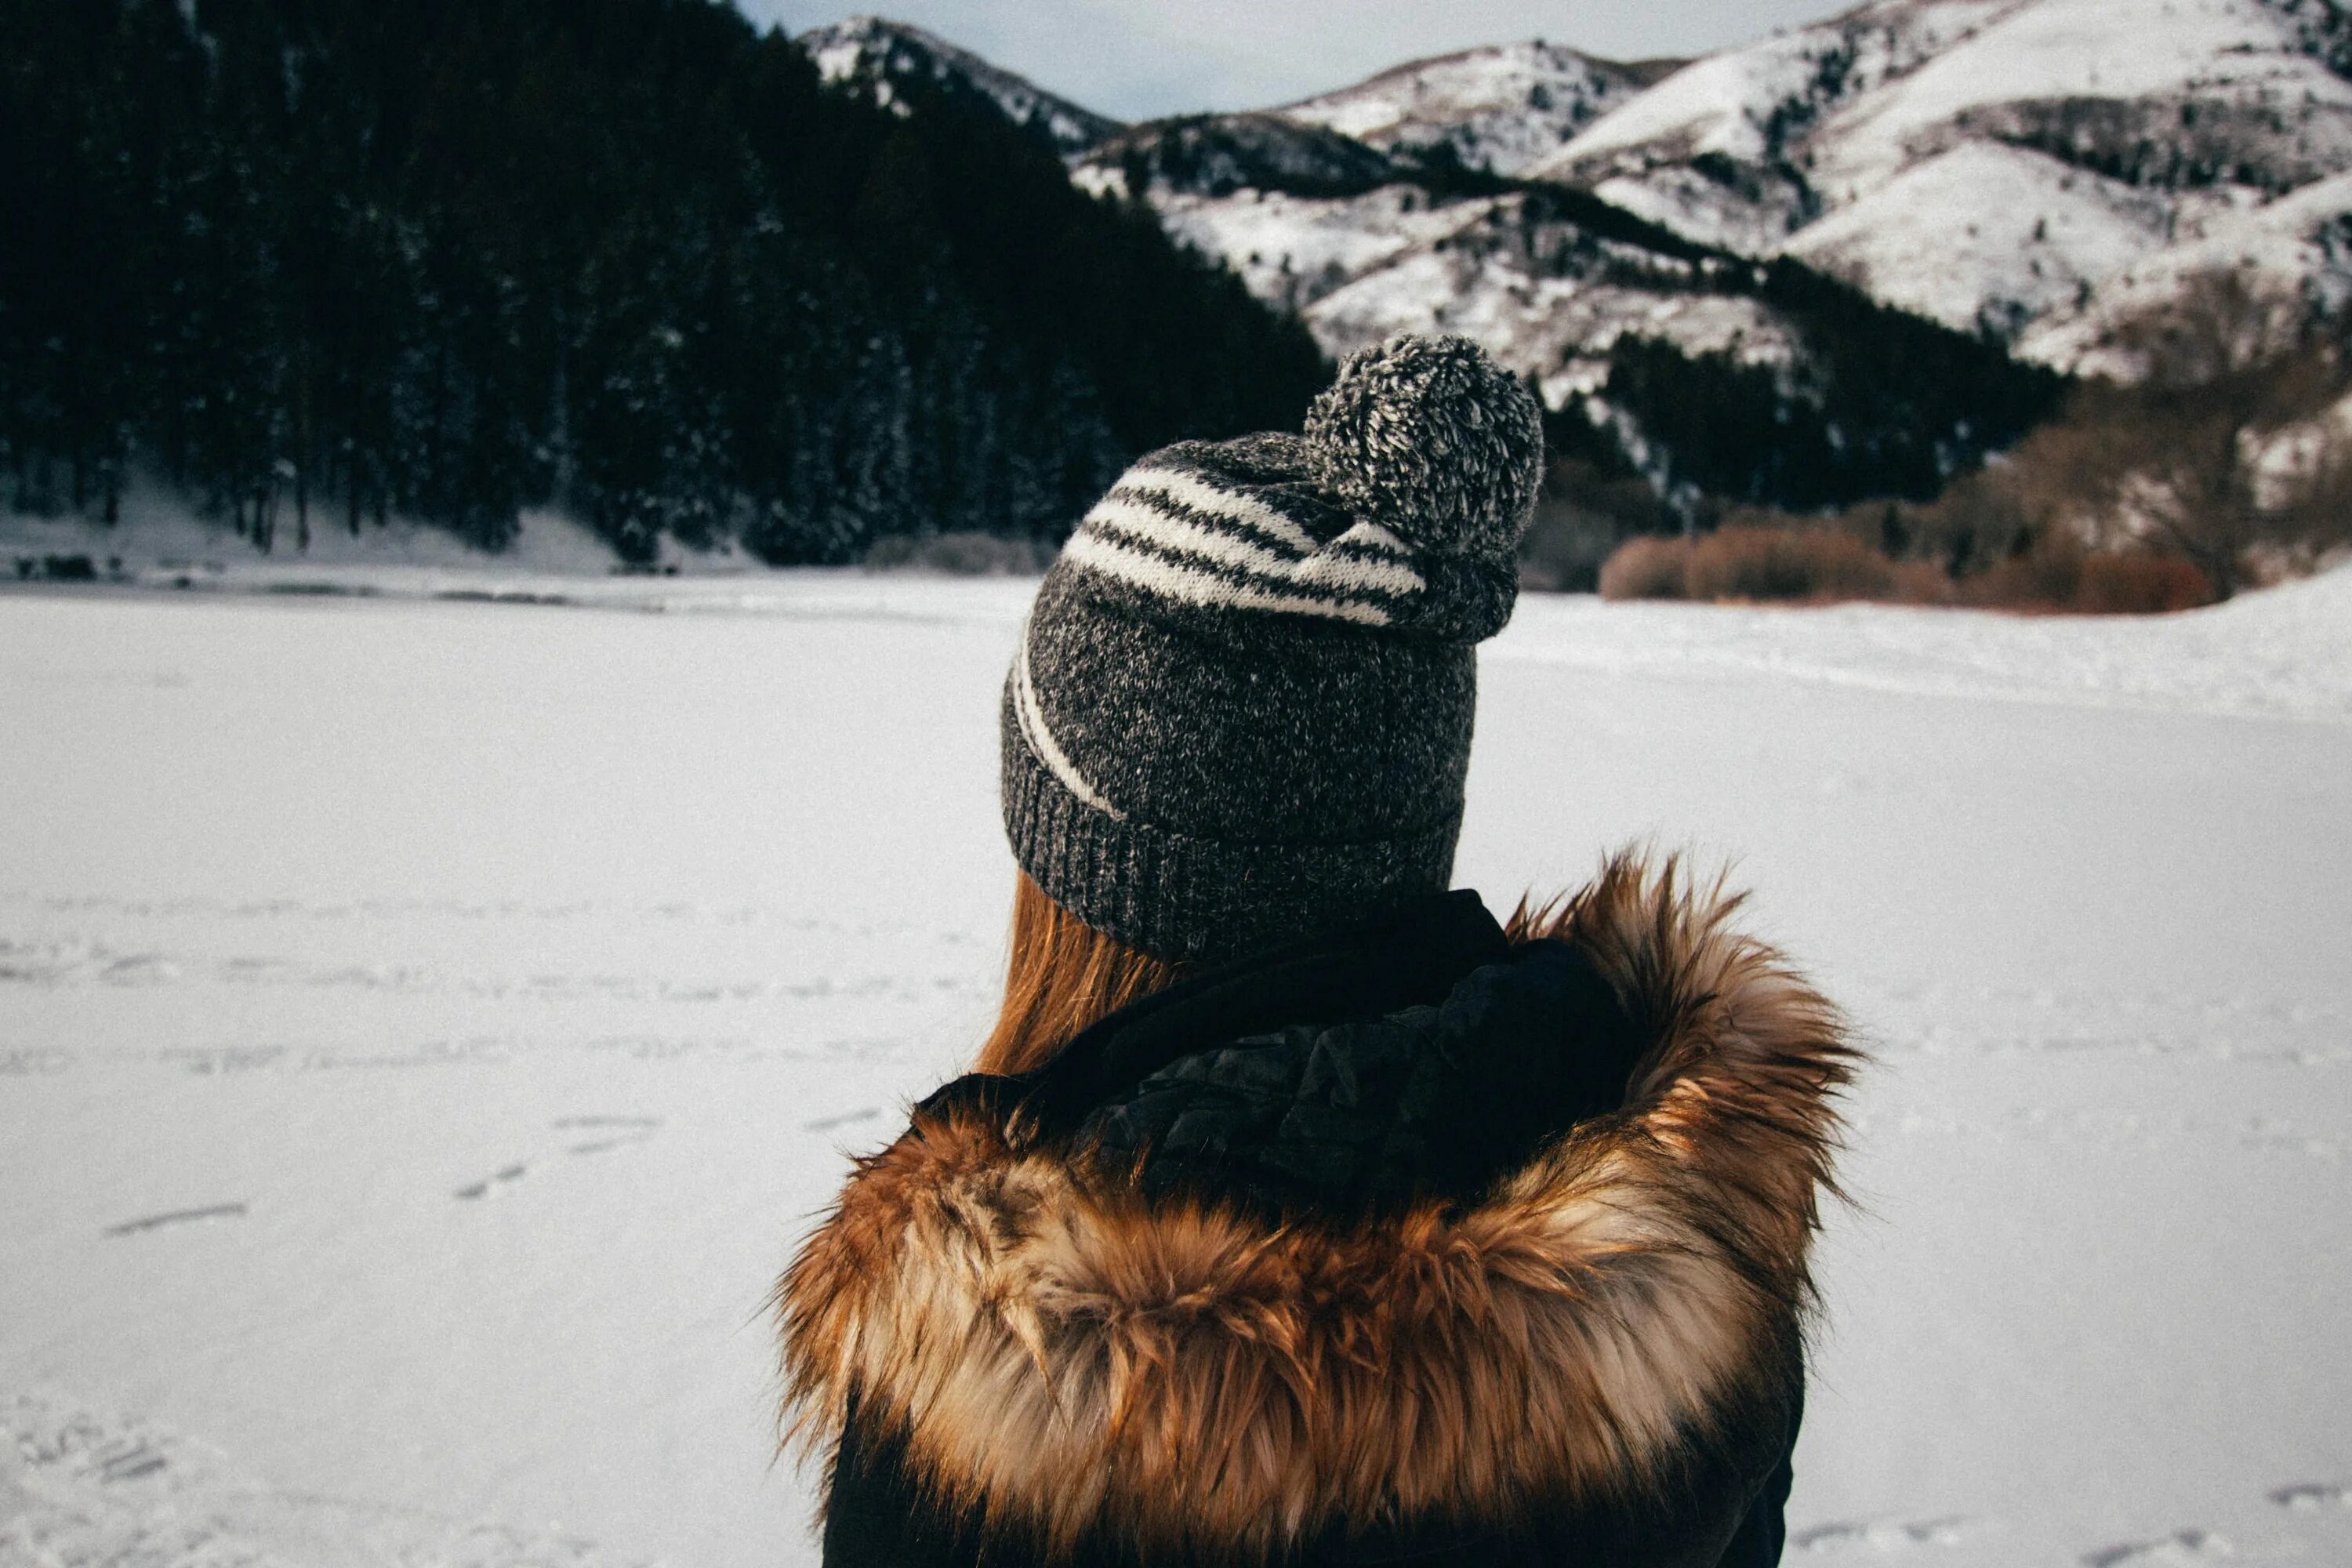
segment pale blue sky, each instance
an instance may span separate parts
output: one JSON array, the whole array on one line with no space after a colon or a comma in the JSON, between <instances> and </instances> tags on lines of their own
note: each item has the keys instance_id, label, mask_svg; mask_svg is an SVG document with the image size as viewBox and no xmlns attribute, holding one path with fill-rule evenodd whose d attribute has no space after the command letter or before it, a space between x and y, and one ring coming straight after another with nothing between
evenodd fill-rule
<instances>
[{"instance_id":1,"label":"pale blue sky","mask_svg":"<svg viewBox=\"0 0 2352 1568\"><path fill-rule=\"evenodd\" d=\"M1835 0L738 0L753 18L799 30L867 10L928 28L1091 109L1129 120L1185 111L1270 106L1337 87L1412 58L1538 37L1619 58L1697 54L1846 8Z\"/></svg>"}]
</instances>

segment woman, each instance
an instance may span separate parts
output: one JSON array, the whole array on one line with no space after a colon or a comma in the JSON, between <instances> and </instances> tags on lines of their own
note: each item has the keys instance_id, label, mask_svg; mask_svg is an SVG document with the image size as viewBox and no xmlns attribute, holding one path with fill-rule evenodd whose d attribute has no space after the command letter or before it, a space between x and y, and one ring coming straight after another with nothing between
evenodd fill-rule
<instances>
[{"instance_id":1,"label":"woman","mask_svg":"<svg viewBox=\"0 0 2352 1568\"><path fill-rule=\"evenodd\" d=\"M1522 1563L1750 1567L1778 1561L1799 1409L1808 1248L1851 1055L1830 1005L1730 921L1738 903L1621 858L1581 893L1498 924L1472 892L1447 892L1472 726L1475 646L1507 620L1542 452L1531 396L1466 342L1404 338L1351 358L1296 436L1177 445L1142 459L1087 517L1040 589L1003 697L1003 805L1020 876L1006 1001L974 1071L924 1100L898 1141L861 1164L778 1289L789 1406L803 1436L832 1447L824 1549L828 1565Z\"/></svg>"}]
</instances>

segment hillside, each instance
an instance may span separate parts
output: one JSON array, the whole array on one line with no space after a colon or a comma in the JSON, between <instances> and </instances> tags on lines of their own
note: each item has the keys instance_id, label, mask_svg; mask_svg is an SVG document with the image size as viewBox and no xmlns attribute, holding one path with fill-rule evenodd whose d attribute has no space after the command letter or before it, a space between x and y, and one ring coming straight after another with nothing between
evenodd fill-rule
<instances>
[{"instance_id":1,"label":"hillside","mask_svg":"<svg viewBox=\"0 0 2352 1568\"><path fill-rule=\"evenodd\" d=\"M1063 118L1088 128L1066 154L1077 188L1121 204L1141 200L1173 237L1232 269L1257 297L1296 313L1332 356L1402 331L1451 331L1471 336L1535 384L1554 413L1555 448L1646 479L1678 510L1706 498L1807 508L1894 493L1920 499L2020 435L2051 407L2057 384L1961 331L1897 313L1795 258L1755 261L1571 186L1516 177L1693 70L1671 60L1618 64L1552 44L1531 43L1476 49L1398 67L1354 86L1265 111L1181 116L1117 128L1089 141L1101 119L1073 109ZM867 19L803 36L806 46L842 79L888 104L906 79L971 70L961 94L1004 103L1014 116L1060 100L908 26Z\"/></svg>"},{"instance_id":2,"label":"hillside","mask_svg":"<svg viewBox=\"0 0 2352 1568\"><path fill-rule=\"evenodd\" d=\"M32 511L110 510L142 470L266 541L407 513L496 545L527 508L582 517L630 559L730 540L770 560L845 560L889 532L977 527L1053 538L1124 458L1160 440L1290 421L1334 355L1403 330L1466 332L1540 387L1561 449L1619 475L1638 473L1687 518L1701 497L1803 508L1935 490L2047 414L2064 370L2132 370L2111 344L2136 316L2169 310L2194 275L2226 268L2293 306L2352 300L2352 20L2331 0L1886 0L1695 61L1615 62L1542 41L1463 50L1278 108L1122 125L919 28L864 16L784 39L712 0L331 0L0 4L15 48L0 70L1 199L37 242L0 249L0 500Z\"/></svg>"},{"instance_id":3,"label":"hillside","mask_svg":"<svg viewBox=\"0 0 2352 1568\"><path fill-rule=\"evenodd\" d=\"M1570 47L1537 41L1477 48L1395 67L1364 81L1268 111L1296 123L1327 127L1409 163L1454 163L1464 168L1513 175L1554 152L1593 121L1625 102L1683 62L1667 60L1625 63L1603 59Z\"/></svg>"},{"instance_id":4,"label":"hillside","mask_svg":"<svg viewBox=\"0 0 2352 1568\"><path fill-rule=\"evenodd\" d=\"M1696 311L1645 296L1591 296L1563 313L1559 278L1488 258L1476 268L1440 259L1454 237L1518 221L1477 179L1499 175L1580 190L1710 250L1791 260L1849 282L1876 300L2060 368L2122 368L2098 348L2130 316L2163 310L2192 272L2240 268L2277 297L2329 308L2352 296L2352 201L2334 179L2352 169L2352 16L2331 0L1871 0L1844 14L1695 60L1617 64L1549 42L1492 47L1402 65L1350 86L1258 113L1165 122L1062 143L1089 189L1123 191L1139 143L1151 178L1145 194L1175 235L1235 268L1261 297L1298 310L1331 353L1402 324L1454 317L1528 372L1559 384L1561 343L1642 329L1700 353L1727 343L1736 317L1742 353L1758 362L1782 357L1788 333L1745 308ZM1324 142L1308 162L1345 177L1302 181L1282 144L1288 125L1346 137L1388 162L1385 179L1360 155ZM1226 156L1202 179L1157 151L1171 139L1250 144L1255 158Z\"/></svg>"},{"instance_id":5,"label":"hillside","mask_svg":"<svg viewBox=\"0 0 2352 1568\"><path fill-rule=\"evenodd\" d=\"M279 549L415 518L497 548L528 510L552 507L585 521L627 560L734 542L772 562L854 560L881 535L974 527L1055 539L1134 454L1168 440L1294 422L1328 370L1306 333L1136 214L1076 191L1048 141L1077 121L958 57L950 74L893 78L890 101L827 88L808 52L716 0L0 0L0 507L111 519L144 475Z\"/></svg>"},{"instance_id":6,"label":"hillside","mask_svg":"<svg viewBox=\"0 0 2352 1568\"><path fill-rule=\"evenodd\" d=\"M971 94L994 106L1007 119L1065 156L1085 151L1120 129L1120 123L1046 91L922 29L870 16L856 16L802 34L797 40L815 62L824 82L862 84L874 91L884 105L893 104L910 83L921 89Z\"/></svg>"},{"instance_id":7,"label":"hillside","mask_svg":"<svg viewBox=\"0 0 2352 1568\"><path fill-rule=\"evenodd\" d=\"M2352 208L2335 193L2270 212L2352 167L2352 18L2329 0L1874 0L1838 17L1704 58L1594 122L1527 173L1591 192L1692 238L1751 254L1790 256L1852 280L1879 299L1965 330L1987 331L2061 366L2077 363L2120 307L2161 307L2165 279L2247 257L2273 288L2336 298L2352 289L2352 273L2323 236Z\"/></svg>"}]
</instances>

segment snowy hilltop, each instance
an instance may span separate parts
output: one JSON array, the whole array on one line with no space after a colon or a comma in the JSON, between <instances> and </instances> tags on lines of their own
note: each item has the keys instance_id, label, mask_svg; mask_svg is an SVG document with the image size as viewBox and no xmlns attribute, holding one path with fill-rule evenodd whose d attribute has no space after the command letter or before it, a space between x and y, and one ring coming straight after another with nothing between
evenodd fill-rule
<instances>
[{"instance_id":1,"label":"snowy hilltop","mask_svg":"<svg viewBox=\"0 0 2352 1568\"><path fill-rule=\"evenodd\" d=\"M1974 332L1887 305L1801 257L1754 254L1675 228L1571 181L1529 178L1700 68L1675 61L1613 62L1546 41L1471 50L1399 67L1350 87L1260 111L1182 116L1112 128L1066 157L1080 189L1145 203L1171 237L1232 269L1258 298L1294 312L1333 357L1402 332L1465 334L1537 385L1549 407L1571 418L1555 433L1557 448L1590 447L1638 470L1662 493L1728 495L1795 508L1846 504L1874 495L1931 495L1947 478L2015 440L2051 409L2054 384ZM868 20L856 24L859 60L919 59L926 82L943 56L919 30ZM839 28L803 37L828 71L898 100L897 79L874 63L850 68ZM969 95L1003 97L993 77L971 79ZM1724 417L1693 422L1692 409L1726 410Z\"/></svg>"},{"instance_id":2,"label":"snowy hilltop","mask_svg":"<svg viewBox=\"0 0 2352 1568\"><path fill-rule=\"evenodd\" d=\"M1464 167L1512 175L1553 153L1591 122L1629 100L1684 62L1675 60L1617 62L1540 40L1482 47L1395 67L1357 84L1294 103L1272 112L1296 123L1328 127L1394 156L1421 161L1447 157Z\"/></svg>"},{"instance_id":3,"label":"snowy hilltop","mask_svg":"<svg viewBox=\"0 0 2352 1568\"><path fill-rule=\"evenodd\" d=\"M1795 256L1857 283L1888 303L2016 342L2024 353L2070 364L2119 304L2149 302L2147 280L2181 272L2183 258L2251 266L2339 298L2352 284L2342 239L2352 188L2330 181L2352 166L2352 18L2316 0L1875 0L1835 18L1702 59L1593 125L1528 173L1583 187L1687 236L1751 254Z\"/></svg>"},{"instance_id":4,"label":"snowy hilltop","mask_svg":"<svg viewBox=\"0 0 2352 1568\"><path fill-rule=\"evenodd\" d=\"M1876 301L2009 344L2032 360L2073 369L2126 316L2161 308L2189 273L2232 265L2334 304L2352 289L2352 17L2325 0L1874 0L1837 16L1690 61L1612 62L1543 41L1490 47L1401 66L1358 84L1266 110L1118 127L1099 118L1059 142L1089 188L1126 190L1132 174L1173 234L1232 266L1259 295L1299 310L1329 352L1414 327L1463 331L1546 383L1554 403L1589 381L1595 347L1629 330L1661 336L1696 354L1728 348L1757 363L1790 365L1806 358L1783 314L1719 291L1702 303L1618 275L1652 268L1658 247L1619 255L1590 226L1547 205L1549 192L1580 192L1714 254L1790 260L1857 286ZM924 34L872 20L854 24L870 58L915 47ZM1245 149L1210 164L1166 151L1170 139ZM1319 178L1301 181L1291 146L1311 130ZM827 61L843 27L809 37ZM1058 124L1089 120L1065 105Z\"/></svg>"},{"instance_id":5,"label":"snowy hilltop","mask_svg":"<svg viewBox=\"0 0 2352 1568\"><path fill-rule=\"evenodd\" d=\"M1118 122L1055 96L922 29L870 16L856 16L803 34L799 40L827 82L853 81L869 85L883 103L894 103L901 83L918 81L938 88L973 91L996 106L1012 122L1037 135L1065 155L1084 151L1119 128Z\"/></svg>"}]
</instances>

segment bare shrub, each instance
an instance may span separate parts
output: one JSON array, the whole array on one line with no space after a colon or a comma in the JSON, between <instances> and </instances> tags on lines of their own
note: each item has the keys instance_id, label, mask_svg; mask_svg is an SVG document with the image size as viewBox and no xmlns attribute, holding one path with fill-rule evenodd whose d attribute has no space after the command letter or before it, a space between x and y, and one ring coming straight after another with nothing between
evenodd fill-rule
<instances>
[{"instance_id":1,"label":"bare shrub","mask_svg":"<svg viewBox=\"0 0 2352 1568\"><path fill-rule=\"evenodd\" d=\"M2085 552L2078 540L2062 532L2047 535L2030 549L2011 553L1983 570L1956 579L1953 585L1954 600L1969 607L2053 612L2070 607L2077 601L2084 580Z\"/></svg>"},{"instance_id":2,"label":"bare shrub","mask_svg":"<svg viewBox=\"0 0 2352 1568\"><path fill-rule=\"evenodd\" d=\"M1901 508L1898 526L1913 556L1935 562L1948 576L1956 578L1990 567L2017 554L2051 529L2061 504L2039 480L2040 468L2023 462L2014 452L2009 459L1954 479L1933 502ZM2021 454L2044 437L2045 426L2017 450Z\"/></svg>"},{"instance_id":3,"label":"bare shrub","mask_svg":"<svg viewBox=\"0 0 2352 1568\"><path fill-rule=\"evenodd\" d=\"M1913 560L1890 562L1890 588L1885 598L1893 603L1918 605L1949 605L1953 602L1952 581L1942 569L1931 562Z\"/></svg>"},{"instance_id":4,"label":"bare shrub","mask_svg":"<svg viewBox=\"0 0 2352 1568\"><path fill-rule=\"evenodd\" d=\"M2073 535L2059 531L2044 537L2030 549L1952 584L1955 601L1972 606L2024 613L2168 614L2211 603L2217 595L2195 564L2179 556L2145 549L2087 552Z\"/></svg>"},{"instance_id":5,"label":"bare shrub","mask_svg":"<svg viewBox=\"0 0 2352 1568\"><path fill-rule=\"evenodd\" d=\"M2164 614L2211 604L2215 596L2210 584L2192 563L2179 557L2140 552L2108 552L2087 557L2074 608L2092 614Z\"/></svg>"},{"instance_id":6,"label":"bare shrub","mask_svg":"<svg viewBox=\"0 0 2352 1568\"><path fill-rule=\"evenodd\" d=\"M1777 529L1747 521L1695 538L1643 536L1625 541L1601 569L1601 591L1605 599L1675 599L1815 605L1857 600L1921 605L1954 605L2028 614L2158 614L2212 603L2214 590L2191 562L2146 548L2092 552L2069 531L2053 531L1980 570L1955 579L1931 560L1895 561L1852 534L1820 525Z\"/></svg>"},{"instance_id":7,"label":"bare shrub","mask_svg":"<svg viewBox=\"0 0 2352 1568\"><path fill-rule=\"evenodd\" d=\"M1690 542L1681 537L1644 536L1632 538L1620 544L1603 563L1598 576L1599 592L1604 600L1679 600L1690 597L1687 576Z\"/></svg>"},{"instance_id":8,"label":"bare shrub","mask_svg":"<svg viewBox=\"0 0 2352 1568\"><path fill-rule=\"evenodd\" d=\"M2264 548L2307 549L2352 529L2344 502L2352 489L2352 461L2325 442L2287 482L2266 481L2265 462L2282 434L2300 426L2325 433L2327 423L2311 424L2352 388L2352 362L2334 330L2303 317L2298 300L2258 286L2239 271L2224 268L2191 279L2179 299L2163 311L2126 324L2109 344L2139 368L2143 379L2128 384L2090 380L2075 390L2062 418L2021 444L2011 465L2045 510L2070 519L2096 543L2148 546L2190 562L2216 596L2227 598L2249 579L2250 556Z\"/></svg>"},{"instance_id":9,"label":"bare shrub","mask_svg":"<svg viewBox=\"0 0 2352 1568\"><path fill-rule=\"evenodd\" d=\"M1687 568L1687 592L1691 598L1765 602L1814 602L1888 597L1895 584L1890 563L1877 551L1851 536L1820 528L1788 530L1748 524L1732 524L1696 540L1691 548Z\"/></svg>"}]
</instances>

